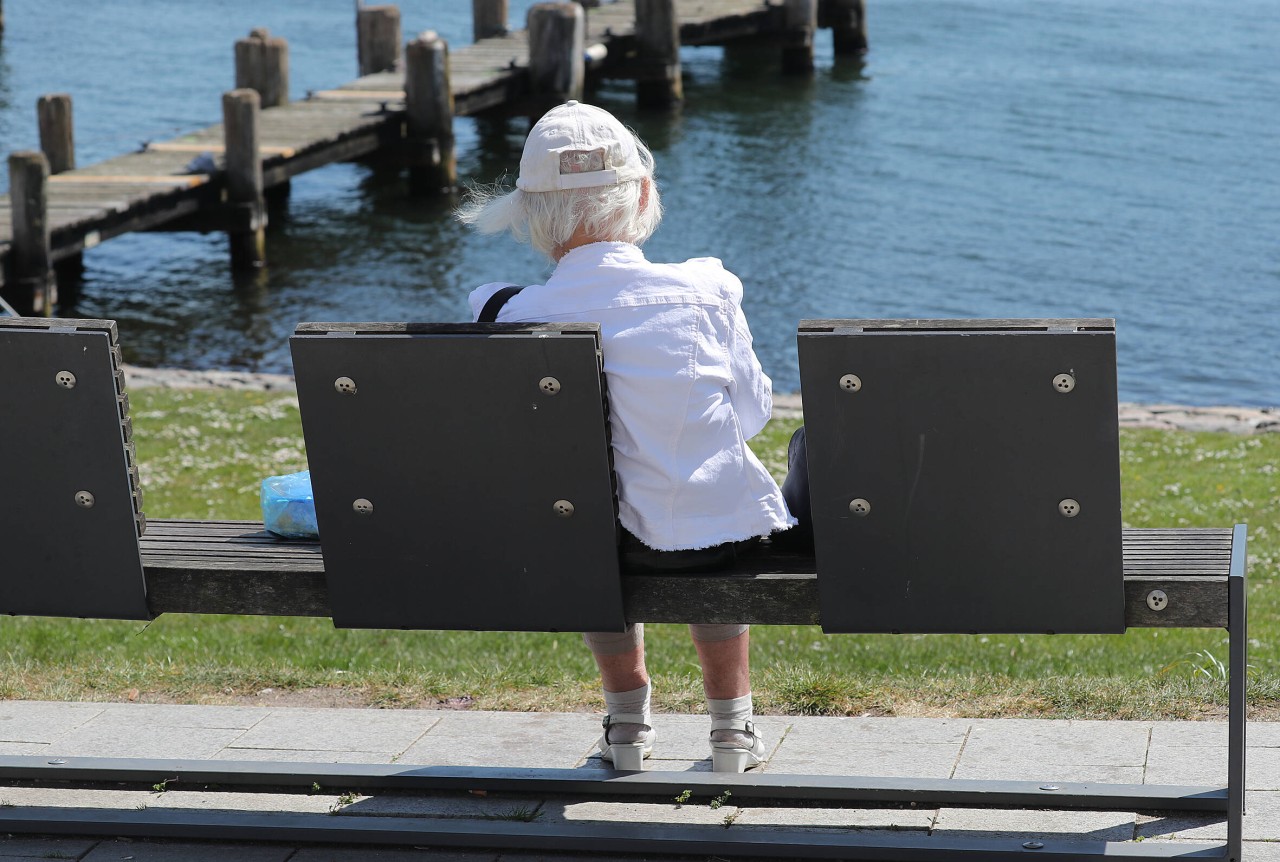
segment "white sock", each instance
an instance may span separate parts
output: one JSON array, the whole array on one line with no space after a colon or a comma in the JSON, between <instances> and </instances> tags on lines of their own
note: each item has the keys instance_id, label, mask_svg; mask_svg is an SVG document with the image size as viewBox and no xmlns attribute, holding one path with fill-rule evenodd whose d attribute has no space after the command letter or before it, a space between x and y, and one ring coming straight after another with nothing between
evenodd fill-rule
<instances>
[{"instance_id":1,"label":"white sock","mask_svg":"<svg viewBox=\"0 0 1280 862\"><path fill-rule=\"evenodd\" d=\"M651 712L651 686L647 684L639 688L624 692L603 692L607 714L614 715L628 713L649 716ZM632 723L619 723L610 725L608 732L608 742L613 743L626 743L640 741L647 733L651 733L644 724Z\"/></svg>"},{"instance_id":2,"label":"white sock","mask_svg":"<svg viewBox=\"0 0 1280 862\"><path fill-rule=\"evenodd\" d=\"M724 699L707 698L708 712L712 720L729 720L750 721L753 717L752 693L748 693L740 697ZM712 731L711 737L714 742L738 744L745 748L751 748L754 741L751 735L741 731L725 729Z\"/></svg>"}]
</instances>

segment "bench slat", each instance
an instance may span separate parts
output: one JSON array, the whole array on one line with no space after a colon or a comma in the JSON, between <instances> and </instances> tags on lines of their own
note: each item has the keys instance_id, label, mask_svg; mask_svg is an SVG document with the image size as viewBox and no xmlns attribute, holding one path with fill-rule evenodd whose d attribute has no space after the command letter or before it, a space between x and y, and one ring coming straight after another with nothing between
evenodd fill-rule
<instances>
[{"instance_id":1,"label":"bench slat","mask_svg":"<svg viewBox=\"0 0 1280 862\"><path fill-rule=\"evenodd\" d=\"M253 521L212 522L152 520L141 542L150 606L154 613L229 613L267 615L330 616L329 601L318 542L273 538ZM813 558L795 554L759 553L747 556L734 571L719 574L671 576L624 576L624 599L628 621L665 622L747 622L755 624L817 624L818 600ZM1126 626L1133 627L1226 627L1228 618L1226 581L1231 556L1206 551L1230 544L1231 529L1124 530ZM1149 557L1152 543L1204 551L1204 559L1192 565L1185 564L1185 550L1163 562ZM1166 592L1168 603L1159 613L1148 608L1145 597L1155 588Z\"/></svg>"}]
</instances>

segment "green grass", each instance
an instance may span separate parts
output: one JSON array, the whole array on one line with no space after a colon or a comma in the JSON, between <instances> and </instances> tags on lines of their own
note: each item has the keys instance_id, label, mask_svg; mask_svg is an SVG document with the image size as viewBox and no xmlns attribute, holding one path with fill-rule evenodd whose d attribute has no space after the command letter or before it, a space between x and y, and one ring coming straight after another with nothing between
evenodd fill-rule
<instances>
[{"instance_id":1,"label":"green grass","mask_svg":"<svg viewBox=\"0 0 1280 862\"><path fill-rule=\"evenodd\" d=\"M505 709L593 709L601 706L593 662L576 634L336 631L327 620L166 615L150 624L15 618L0 621L0 698L125 699L225 702L251 699L265 689L388 707L456 704ZM1048 715L1082 717L1192 717L1221 714L1226 701L1218 665L1226 659L1226 632L1140 628L1119 636L824 636L816 627L756 626L752 632L756 698L760 710L798 714ZM1280 708L1280 639L1275 582L1280 551L1280 435L1241 436L1165 431L1124 431L1121 436L1125 523L1134 526L1227 526L1241 521L1250 525L1250 692L1258 716ZM296 399L278 394L156 390L135 390L132 413L149 517L258 518L257 488L261 477L305 468ZM648 626L648 650L658 708L695 712L703 707L696 657L682 626ZM798 421L774 422L752 445L769 468L780 476L785 469L785 444Z\"/></svg>"}]
</instances>

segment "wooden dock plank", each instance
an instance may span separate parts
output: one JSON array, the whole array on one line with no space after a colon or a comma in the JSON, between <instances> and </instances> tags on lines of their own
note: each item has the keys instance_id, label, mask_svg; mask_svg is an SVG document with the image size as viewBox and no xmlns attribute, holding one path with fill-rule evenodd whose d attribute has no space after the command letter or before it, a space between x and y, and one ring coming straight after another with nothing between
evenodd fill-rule
<instances>
[{"instance_id":1,"label":"wooden dock plank","mask_svg":"<svg viewBox=\"0 0 1280 862\"><path fill-rule=\"evenodd\" d=\"M169 219L190 215L205 202L216 202L224 189L222 123L217 123L167 139L147 142L142 149L50 178L50 220L56 259L86 246L127 231L154 228ZM331 162L361 157L379 149L404 120L404 72L384 72L359 78L283 106L264 109L259 117L265 180L270 186ZM525 30L518 30L451 49L450 63L456 115L466 117L522 97L528 90L529 47ZM684 44L706 44L759 33L778 25L776 12L784 0L679 0L677 13ZM606 45L603 73L608 75L608 63L626 60L625 54L635 49L634 2L625 0L588 9L586 43ZM0 195L0 265L6 256L12 239L9 197ZM194 173L187 166L206 153L214 159L212 165L199 165L210 173Z\"/></svg>"}]
</instances>

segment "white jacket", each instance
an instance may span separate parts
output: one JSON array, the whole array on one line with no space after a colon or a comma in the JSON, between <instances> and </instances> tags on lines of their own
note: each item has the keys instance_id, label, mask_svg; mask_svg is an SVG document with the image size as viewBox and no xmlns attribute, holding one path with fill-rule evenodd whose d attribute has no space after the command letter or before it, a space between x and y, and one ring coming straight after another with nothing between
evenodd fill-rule
<instances>
[{"instance_id":1,"label":"white jacket","mask_svg":"<svg viewBox=\"0 0 1280 862\"><path fill-rule=\"evenodd\" d=\"M564 256L545 285L531 285L507 302L497 317L500 322L595 322L601 325L622 526L655 550L699 549L766 534L794 525L776 483L746 444L768 421L772 405L771 385L752 349L752 337L741 309L742 283L715 258L696 258L680 264L650 264L638 247L628 243L595 243L573 249ZM479 286L469 297L473 318L503 283Z\"/></svg>"}]
</instances>

